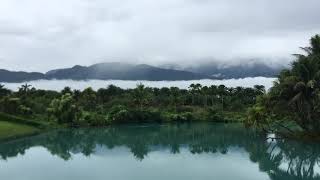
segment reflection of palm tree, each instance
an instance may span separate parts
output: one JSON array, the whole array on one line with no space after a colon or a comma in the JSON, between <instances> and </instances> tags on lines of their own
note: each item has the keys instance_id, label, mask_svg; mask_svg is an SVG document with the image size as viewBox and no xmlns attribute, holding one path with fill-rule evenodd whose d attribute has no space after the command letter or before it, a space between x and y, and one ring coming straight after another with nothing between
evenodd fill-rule
<instances>
[{"instance_id":1,"label":"reflection of palm tree","mask_svg":"<svg viewBox=\"0 0 320 180\"><path fill-rule=\"evenodd\" d=\"M171 149L171 153L174 154L179 154L180 152L180 148L179 144L172 144Z\"/></svg>"},{"instance_id":2,"label":"reflection of palm tree","mask_svg":"<svg viewBox=\"0 0 320 180\"><path fill-rule=\"evenodd\" d=\"M135 141L130 145L129 146L133 155L139 160L140 160L140 161L144 159L147 155L149 151L149 149L147 145L142 139L142 141L138 140L140 141Z\"/></svg>"}]
</instances>

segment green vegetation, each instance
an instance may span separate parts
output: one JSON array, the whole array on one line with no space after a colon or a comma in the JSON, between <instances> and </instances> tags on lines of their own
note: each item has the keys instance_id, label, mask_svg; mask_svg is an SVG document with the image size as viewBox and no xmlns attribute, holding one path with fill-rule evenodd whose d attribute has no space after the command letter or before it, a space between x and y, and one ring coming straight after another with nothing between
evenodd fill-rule
<instances>
[{"instance_id":1,"label":"green vegetation","mask_svg":"<svg viewBox=\"0 0 320 180\"><path fill-rule=\"evenodd\" d=\"M22 136L31 135L39 132L39 129L36 128L31 126L20 124L3 121L0 121L0 140L4 140L8 139L17 138Z\"/></svg>"},{"instance_id":2,"label":"green vegetation","mask_svg":"<svg viewBox=\"0 0 320 180\"><path fill-rule=\"evenodd\" d=\"M139 83L135 89L124 89L111 85L109 87L100 89L96 91L90 88L81 91L77 90L72 90L68 87L64 88L61 92L38 90L28 84L24 84L17 92L11 92L1 85L0 94L0 113L31 120L44 126L48 126L58 124L66 125L75 127L80 126L105 126L117 123L165 122L208 121L221 122L244 121L246 109L255 103L257 96L262 95L265 91L263 86L256 86L253 88L228 88L222 85L218 86L203 86L199 84L191 84L188 90L175 87L167 88L149 88Z\"/></svg>"},{"instance_id":3,"label":"green vegetation","mask_svg":"<svg viewBox=\"0 0 320 180\"><path fill-rule=\"evenodd\" d=\"M47 122L45 122L33 120L23 119L23 118L10 115L2 113L0 113L0 141L5 140L7 140L17 138L24 136L36 134L48 129L56 126L52 123L50 124Z\"/></svg>"},{"instance_id":4,"label":"green vegetation","mask_svg":"<svg viewBox=\"0 0 320 180\"><path fill-rule=\"evenodd\" d=\"M251 108L248 112L248 116L247 123L268 130L279 130L279 128L287 131L293 134L297 134L297 129L305 135L319 137L320 133L320 55L320 36L316 35L310 39L310 47L300 48L306 52L306 54L294 54L297 58L292 64L290 69L283 70L274 85L268 93L258 98L256 105ZM291 124L291 128L287 126Z\"/></svg>"}]
</instances>

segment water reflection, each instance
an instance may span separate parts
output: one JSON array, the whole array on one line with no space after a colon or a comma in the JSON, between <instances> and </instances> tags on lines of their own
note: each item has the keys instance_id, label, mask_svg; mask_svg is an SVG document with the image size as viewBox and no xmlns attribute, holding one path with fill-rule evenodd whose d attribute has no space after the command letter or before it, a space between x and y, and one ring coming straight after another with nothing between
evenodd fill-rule
<instances>
[{"instance_id":1,"label":"water reflection","mask_svg":"<svg viewBox=\"0 0 320 180\"><path fill-rule=\"evenodd\" d=\"M247 130L238 125L214 124L202 124L197 124L154 125L142 126L118 126L102 129L60 130L38 136L12 142L0 144L0 155L3 160L0 163L10 162L10 159L25 154L27 150L33 147L44 147L53 155L67 161L71 160L73 156L79 154L89 157L96 154L103 155L104 151L122 147L128 148L137 161L144 161L148 154L157 151L166 151L173 155L180 154L182 150L187 150L192 154L209 154L221 156L227 156L230 150L237 151L243 150L248 153L250 161L258 165L260 171L266 173L271 180L313 180L320 179L319 172L319 165L320 145L308 143L304 143L286 140L271 141L267 141L265 136L253 131Z\"/></svg>"}]
</instances>

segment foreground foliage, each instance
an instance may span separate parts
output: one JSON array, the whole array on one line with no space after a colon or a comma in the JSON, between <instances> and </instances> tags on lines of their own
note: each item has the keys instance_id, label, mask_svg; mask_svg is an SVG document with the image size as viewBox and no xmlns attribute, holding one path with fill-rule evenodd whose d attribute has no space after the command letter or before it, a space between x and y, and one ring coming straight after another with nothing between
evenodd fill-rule
<instances>
[{"instance_id":1,"label":"foreground foliage","mask_svg":"<svg viewBox=\"0 0 320 180\"><path fill-rule=\"evenodd\" d=\"M267 128L276 123L277 124L283 127L289 123L293 122L306 133L310 135L320 135L320 36L316 35L310 39L310 47L300 48L305 51L305 54L296 54L297 59L292 64L290 69L283 70L274 85L268 93L258 98L257 104L248 110L248 116L247 123L255 126Z\"/></svg>"},{"instance_id":2,"label":"foreground foliage","mask_svg":"<svg viewBox=\"0 0 320 180\"><path fill-rule=\"evenodd\" d=\"M24 136L34 134L40 131L36 128L32 126L20 124L9 122L4 121L0 121L0 140L4 140L21 137Z\"/></svg>"}]
</instances>

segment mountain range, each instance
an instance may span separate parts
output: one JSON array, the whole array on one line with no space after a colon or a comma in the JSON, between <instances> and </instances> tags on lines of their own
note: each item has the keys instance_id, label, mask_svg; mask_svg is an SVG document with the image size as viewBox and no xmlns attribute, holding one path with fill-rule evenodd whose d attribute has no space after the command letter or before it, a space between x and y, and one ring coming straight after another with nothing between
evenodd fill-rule
<instances>
[{"instance_id":1,"label":"mountain range","mask_svg":"<svg viewBox=\"0 0 320 180\"><path fill-rule=\"evenodd\" d=\"M255 62L251 63L231 65L226 65L211 63L202 63L197 65L193 65L182 67L178 66L180 65L170 64L162 65L163 68L176 69L182 70L190 72L197 73L209 76L212 78L223 79L230 79L234 78L234 79L250 77L274 77L278 75L281 70L286 68L286 66L282 65L269 65L261 63Z\"/></svg>"},{"instance_id":2,"label":"mountain range","mask_svg":"<svg viewBox=\"0 0 320 180\"><path fill-rule=\"evenodd\" d=\"M272 67L262 64L256 64L248 66L243 65L220 67L214 64L205 64L197 66L183 68L176 66L163 66L157 67L144 64L138 64L138 65L122 63L101 63L88 66L83 66L77 65L70 68L50 70L47 73L15 71L11 71L0 69L0 82L21 82L44 79L48 80L53 79L64 80L62 79L81 80L89 80L93 79L100 80L148 80L152 81L171 80L188 80L211 79L220 79L239 78L263 76L266 77L274 77L279 73L282 68L280 67Z\"/></svg>"}]
</instances>

